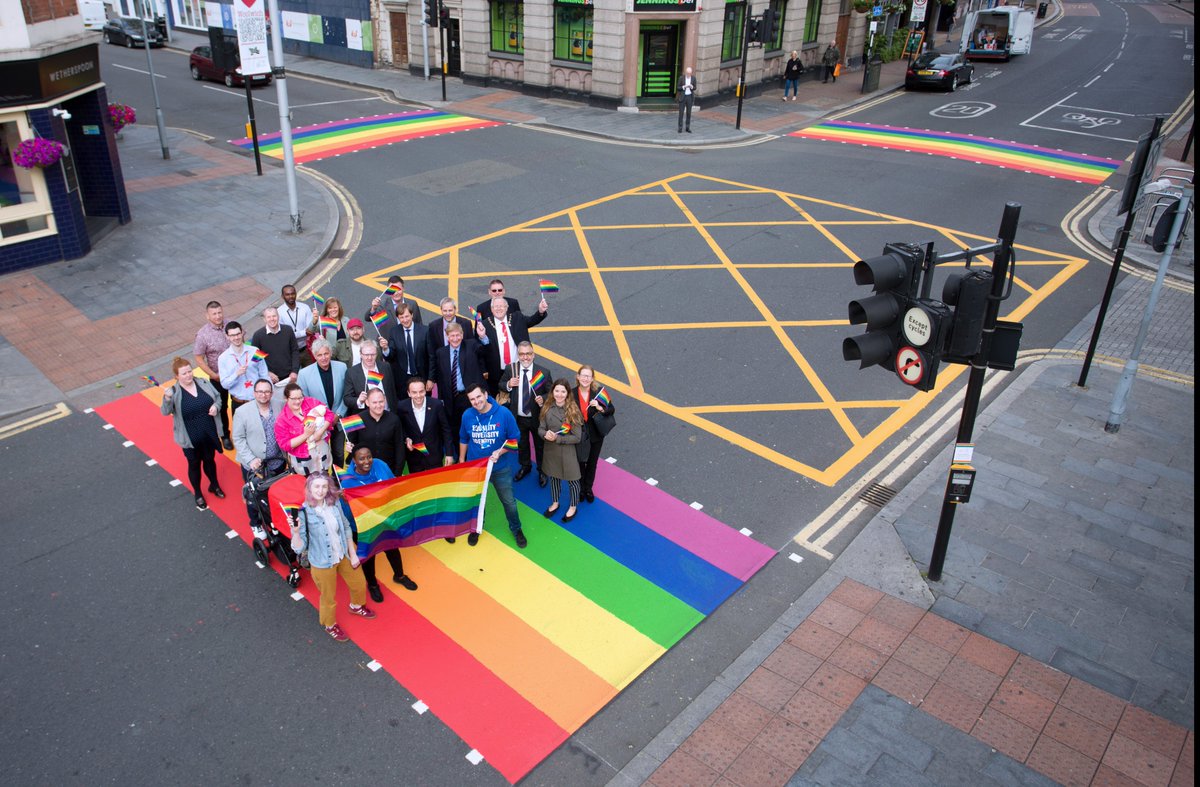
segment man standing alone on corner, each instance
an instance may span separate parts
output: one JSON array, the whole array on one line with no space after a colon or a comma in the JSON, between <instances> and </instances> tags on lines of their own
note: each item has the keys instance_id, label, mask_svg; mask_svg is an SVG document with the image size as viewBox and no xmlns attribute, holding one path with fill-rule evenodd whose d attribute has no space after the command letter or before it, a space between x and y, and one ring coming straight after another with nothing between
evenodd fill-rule
<instances>
[{"instance_id":1,"label":"man standing alone on corner","mask_svg":"<svg viewBox=\"0 0 1200 787\"><path fill-rule=\"evenodd\" d=\"M678 121L678 133L685 131L691 133L690 125L696 90L696 84L692 67L687 67L683 76L680 80L677 91L677 96L679 108Z\"/></svg>"},{"instance_id":2,"label":"man standing alone on corner","mask_svg":"<svg viewBox=\"0 0 1200 787\"><path fill-rule=\"evenodd\" d=\"M841 57L840 51L835 42L831 41L829 44L822 57L822 63L824 67L823 83L828 83L831 78L836 84L837 71L837 67Z\"/></svg>"}]
</instances>

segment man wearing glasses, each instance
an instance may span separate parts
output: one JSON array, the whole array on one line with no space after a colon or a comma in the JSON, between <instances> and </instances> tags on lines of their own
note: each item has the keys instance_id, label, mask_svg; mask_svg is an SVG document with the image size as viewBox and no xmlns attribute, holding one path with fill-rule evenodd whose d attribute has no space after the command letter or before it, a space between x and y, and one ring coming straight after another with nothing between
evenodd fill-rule
<instances>
[{"instance_id":1,"label":"man wearing glasses","mask_svg":"<svg viewBox=\"0 0 1200 787\"><path fill-rule=\"evenodd\" d=\"M252 474L257 474L263 478L270 478L282 471L286 465L286 460L275 438L275 423L280 411L280 405L272 400L274 386L269 379L258 379L254 384L253 391L254 401L245 404L235 410L233 418L233 432L232 437L237 453L236 457L241 467L244 481L249 481ZM257 537L261 538L266 534L260 531L263 524L260 520L257 508L252 501L247 500L248 519Z\"/></svg>"},{"instance_id":2,"label":"man wearing glasses","mask_svg":"<svg viewBox=\"0 0 1200 787\"><path fill-rule=\"evenodd\" d=\"M231 321L226 324L225 333L230 345L218 356L218 371L222 387L226 389L235 403L234 409L252 400L255 381L261 378L269 378L269 372L264 360L255 360L253 356L253 348L244 343L245 333L239 322Z\"/></svg>"},{"instance_id":3,"label":"man wearing glasses","mask_svg":"<svg viewBox=\"0 0 1200 787\"><path fill-rule=\"evenodd\" d=\"M519 469L513 478L514 482L518 482L531 473L531 440L538 467L539 486L545 487L548 479L542 471L543 439L538 428L540 412L551 383L550 371L534 363L535 355L532 344L524 341L517 345L518 364L507 367L500 380L500 390L509 392L509 399L507 405L514 415L520 432L518 449Z\"/></svg>"},{"instance_id":4,"label":"man wearing glasses","mask_svg":"<svg viewBox=\"0 0 1200 787\"><path fill-rule=\"evenodd\" d=\"M506 296L506 291L505 286L500 279L493 279L489 284L489 294L488 298L477 306L477 312L481 315L491 315L491 303L494 298L502 297L508 302L508 313L521 311L518 299Z\"/></svg>"}]
</instances>

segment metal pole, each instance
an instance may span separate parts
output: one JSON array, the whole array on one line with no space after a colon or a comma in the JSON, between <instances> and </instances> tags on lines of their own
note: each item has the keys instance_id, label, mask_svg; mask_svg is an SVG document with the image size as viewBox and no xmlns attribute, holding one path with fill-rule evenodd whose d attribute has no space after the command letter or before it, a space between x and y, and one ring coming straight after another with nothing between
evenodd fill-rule
<instances>
[{"instance_id":1,"label":"metal pole","mask_svg":"<svg viewBox=\"0 0 1200 787\"><path fill-rule=\"evenodd\" d=\"M995 255L992 270L993 277L992 290L985 311L980 349L972 360L959 429L956 440L959 444L971 442L989 356L1005 286L1021 208L1018 203L1006 203L998 237L1001 244ZM954 519L956 503L949 502L950 476L948 475L947 486L929 565L928 578L932 581L940 581Z\"/></svg>"},{"instance_id":2,"label":"metal pole","mask_svg":"<svg viewBox=\"0 0 1200 787\"><path fill-rule=\"evenodd\" d=\"M1085 387L1111 299L1137 212L1131 209L1127 214L1125 223L1118 240L1118 244L1091 338L1077 385L1081 387ZM1164 117L1159 116L1155 118L1150 137L1151 143L1159 137Z\"/></svg>"},{"instance_id":3,"label":"metal pole","mask_svg":"<svg viewBox=\"0 0 1200 787\"><path fill-rule=\"evenodd\" d=\"M1186 218L1194 187L1190 185L1183 190L1167 241L1166 247L1160 259L1158 271L1149 299L1145 308L1137 339L1131 356L1125 366L1111 403L1109 417L1104 429L1108 433L1117 433L1121 426L1131 390L1140 362L1140 356L1148 333L1153 312L1159 298L1175 245L1179 237Z\"/></svg>"},{"instance_id":4,"label":"metal pole","mask_svg":"<svg viewBox=\"0 0 1200 787\"><path fill-rule=\"evenodd\" d=\"M152 91L155 107L156 122L158 131L163 160L167 160L171 158L166 136L165 123L155 82L156 78L151 57L148 33L145 16L145 7L143 7L141 17L143 36L143 43L146 53Z\"/></svg>"},{"instance_id":5,"label":"metal pole","mask_svg":"<svg viewBox=\"0 0 1200 787\"><path fill-rule=\"evenodd\" d=\"M248 117L250 129L250 134L253 146L256 167L258 176L263 176L263 171L259 143L257 136L257 129L249 75L243 74L242 76L244 83L248 108Z\"/></svg>"},{"instance_id":6,"label":"metal pole","mask_svg":"<svg viewBox=\"0 0 1200 787\"><path fill-rule=\"evenodd\" d=\"M746 82L749 42L749 27L750 17L748 14L744 16L743 27L743 47L741 68L737 90L738 100L735 129L740 130L741 124L744 95ZM749 10L748 4L745 9Z\"/></svg>"},{"instance_id":7,"label":"metal pole","mask_svg":"<svg viewBox=\"0 0 1200 787\"><path fill-rule=\"evenodd\" d=\"M422 28L423 70L425 79L429 80L430 76L429 59L429 48L428 25L422 18Z\"/></svg>"},{"instance_id":8,"label":"metal pole","mask_svg":"<svg viewBox=\"0 0 1200 787\"><path fill-rule=\"evenodd\" d=\"M277 91L282 149L284 160L285 179L287 188L292 233L299 233L303 232L298 202L295 174L295 164L283 52L278 0L267 0L269 11L272 19L277 21L271 27L271 46L274 65L272 71Z\"/></svg>"},{"instance_id":9,"label":"metal pole","mask_svg":"<svg viewBox=\"0 0 1200 787\"><path fill-rule=\"evenodd\" d=\"M448 66L446 49L447 47L447 26L444 20L439 17L439 42L441 50L441 81L442 101L446 103L447 99L446 76Z\"/></svg>"}]
</instances>

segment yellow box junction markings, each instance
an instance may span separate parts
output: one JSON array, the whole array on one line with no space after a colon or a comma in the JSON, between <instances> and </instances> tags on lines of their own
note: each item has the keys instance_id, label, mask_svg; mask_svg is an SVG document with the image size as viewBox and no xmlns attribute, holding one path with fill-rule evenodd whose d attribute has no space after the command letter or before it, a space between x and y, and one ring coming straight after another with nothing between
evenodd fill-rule
<instances>
[{"instance_id":1,"label":"yellow box junction markings","mask_svg":"<svg viewBox=\"0 0 1200 787\"><path fill-rule=\"evenodd\" d=\"M988 242L994 238L808 196L691 173L684 173L574 206L436 250L361 276L355 280L378 294L391 275L419 268L422 272L405 275L406 282L436 282L457 302L464 285L482 285L492 278L503 278L514 295L532 288L537 278L554 278L566 292L594 292L605 319L598 325L550 325L534 328L539 354L571 370L580 364L547 346L555 336L565 334L610 334L624 367L625 379L598 372L597 380L614 390L798 474L831 487L905 425L960 376L965 367L954 365L941 369L935 391L880 399L838 400L785 329L848 326L848 320L779 319L744 273L753 270L794 270L799 277L807 270L846 270L846 302L856 294L848 271L856 260L878 254L878 227L921 229L961 249ZM647 390L627 336L638 333L712 329L768 331L816 395L813 401L745 403L680 406L668 401L669 392ZM631 323L620 320L605 279L605 274L700 270L725 271L762 319L687 323ZM816 466L761 443L707 417L719 414L825 413L843 434L851 446L824 466ZM672 230L696 235L718 261L690 264L612 265L598 263L587 234L641 229ZM844 258L739 263L735 252L723 246L713 230L731 227L771 227L782 233L791 228L813 233ZM528 234L532 243L542 233L560 233L576 241L580 263L535 267L517 257L500 270L467 261L488 256L471 254L472 248L505 236ZM1018 276L1005 319L1021 320L1088 263L1086 259L1017 244L1020 271L1051 272L1050 278L1040 286ZM587 209L630 199L663 201L679 212L679 221L617 224L586 224L581 214ZM796 218L749 221L704 221L702 200L713 196L771 198ZM848 418L848 411L867 409L892 411L864 435ZM439 304L416 297L416 302L438 314ZM781 241L781 248L800 249L803 243ZM484 291L484 286L467 286L468 291ZM840 344L841 336L830 336L831 344ZM682 299L686 288L674 287Z\"/></svg>"}]
</instances>

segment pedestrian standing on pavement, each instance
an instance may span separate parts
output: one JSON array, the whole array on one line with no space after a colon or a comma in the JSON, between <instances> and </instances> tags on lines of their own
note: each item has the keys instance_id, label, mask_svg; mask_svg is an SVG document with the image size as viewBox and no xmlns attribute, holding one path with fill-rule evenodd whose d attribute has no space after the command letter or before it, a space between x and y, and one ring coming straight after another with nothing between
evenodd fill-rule
<instances>
[{"instance_id":1,"label":"pedestrian standing on pavement","mask_svg":"<svg viewBox=\"0 0 1200 787\"><path fill-rule=\"evenodd\" d=\"M577 454L577 447L581 441L583 418L578 406L571 397L569 383L564 379L554 381L550 397L541 410L539 421L539 429L544 441L542 456L545 464L539 463L539 469L543 469L550 480L551 494L551 504L542 515L550 519L559 509L560 489L562 482L566 481L569 491L569 505L561 520L564 524L574 519L580 499L580 489L581 469Z\"/></svg>"},{"instance_id":2,"label":"pedestrian standing on pavement","mask_svg":"<svg viewBox=\"0 0 1200 787\"><path fill-rule=\"evenodd\" d=\"M376 614L365 605L367 589L354 543L352 529L339 505L340 494L326 474L320 473L309 476L305 485L305 503L295 517L288 516L292 534L291 547L297 554L306 553L313 580L319 591L319 620L329 636L338 641L345 641L349 638L336 623L336 584L338 575L346 582L350 592L349 612L370 620Z\"/></svg>"},{"instance_id":3,"label":"pedestrian standing on pavement","mask_svg":"<svg viewBox=\"0 0 1200 787\"><path fill-rule=\"evenodd\" d=\"M517 346L518 362L507 366L500 380L500 391L508 395L507 405L515 417L520 433L518 453L520 467L513 480L519 482L532 471L531 453L538 466L538 476L539 486L544 487L549 479L543 470L543 441L538 426L540 412L550 385L550 371L535 363L534 348L530 342L522 341Z\"/></svg>"},{"instance_id":4,"label":"pedestrian standing on pavement","mask_svg":"<svg viewBox=\"0 0 1200 787\"><path fill-rule=\"evenodd\" d=\"M585 365L580 367L577 373L577 387L572 390L572 397L579 407L584 423L580 442L586 443L588 447L586 460L581 467L581 496L590 504L595 500L593 489L599 459L605 437L615 424L615 405L610 399L606 405L597 395L604 389L594 381L594 368Z\"/></svg>"},{"instance_id":5,"label":"pedestrian standing on pavement","mask_svg":"<svg viewBox=\"0 0 1200 787\"><path fill-rule=\"evenodd\" d=\"M200 487L202 467L210 482L208 490L219 499L224 499L225 495L220 486L217 476L215 457L223 438L229 438L217 417L219 394L210 381L194 377L192 365L185 359L177 357L171 362L176 384L165 389L159 412L173 417L173 436L176 444L180 446L187 460L189 482L194 493L196 510L207 510L207 504Z\"/></svg>"},{"instance_id":6,"label":"pedestrian standing on pavement","mask_svg":"<svg viewBox=\"0 0 1200 787\"><path fill-rule=\"evenodd\" d=\"M312 357L306 351L309 344L308 337L312 329L313 317L313 311L306 303L297 301L297 291L295 286L287 283L281 290L283 305L280 311L280 318L281 322L291 328L296 337L298 348L301 353L301 365L306 365L312 361Z\"/></svg>"},{"instance_id":7,"label":"pedestrian standing on pavement","mask_svg":"<svg viewBox=\"0 0 1200 787\"><path fill-rule=\"evenodd\" d=\"M226 336L222 305L215 300L209 302L206 307L207 322L197 332L193 349L196 367L203 371L210 381L219 401L219 416L224 438L219 445L226 450L232 450L232 444L229 439L230 425L228 409L229 401L229 393L221 386L220 379L218 358L230 344Z\"/></svg>"},{"instance_id":8,"label":"pedestrian standing on pavement","mask_svg":"<svg viewBox=\"0 0 1200 787\"><path fill-rule=\"evenodd\" d=\"M256 380L270 376L265 360L255 359L254 354L255 348L244 344L245 332L239 322L231 321L224 326L229 345L218 357L218 371L222 387L228 391L230 398L234 403L233 410L253 400L253 387Z\"/></svg>"},{"instance_id":9,"label":"pedestrian standing on pavement","mask_svg":"<svg viewBox=\"0 0 1200 787\"><path fill-rule=\"evenodd\" d=\"M828 83L831 78L836 84L837 72L837 67L841 58L841 54L835 42L831 41L829 44L822 57L822 63L824 68L823 83Z\"/></svg>"},{"instance_id":10,"label":"pedestrian standing on pavement","mask_svg":"<svg viewBox=\"0 0 1200 787\"><path fill-rule=\"evenodd\" d=\"M466 393L471 407L463 416L459 434L459 461L464 462L488 457L492 462L490 481L501 503L511 532L518 548L524 549L528 542L522 530L518 509L513 491L514 454L518 437L518 431L515 419L509 410L499 405L486 391L482 384L472 384ZM473 532L468 535L468 545L476 546L480 534Z\"/></svg>"},{"instance_id":11,"label":"pedestrian standing on pavement","mask_svg":"<svg viewBox=\"0 0 1200 787\"><path fill-rule=\"evenodd\" d=\"M507 299L500 297L492 300L488 315L476 323L476 333L480 341L486 348L487 372L486 376L489 395L497 396L503 371L518 361L517 344L530 341L529 329L544 321L548 315L548 304L544 297L540 300L537 312L529 317L520 312L509 313Z\"/></svg>"},{"instance_id":12,"label":"pedestrian standing on pavement","mask_svg":"<svg viewBox=\"0 0 1200 787\"><path fill-rule=\"evenodd\" d=\"M696 93L696 84L692 67L687 67L677 87L677 98L679 107L678 114L678 133L686 132L691 133L690 124Z\"/></svg>"},{"instance_id":13,"label":"pedestrian standing on pavement","mask_svg":"<svg viewBox=\"0 0 1200 787\"><path fill-rule=\"evenodd\" d=\"M296 381L300 368L300 355L294 332L289 326L281 325L278 310L274 307L267 307L263 312L264 326L253 333L251 344L269 354L266 363L272 383L284 383Z\"/></svg>"},{"instance_id":14,"label":"pedestrian standing on pavement","mask_svg":"<svg viewBox=\"0 0 1200 787\"><path fill-rule=\"evenodd\" d=\"M788 100L789 89L792 94L792 101L797 100L799 80L804 71L803 65L800 59L798 51L793 50L790 55L785 67L784 76L785 85L783 97L784 102Z\"/></svg>"}]
</instances>

